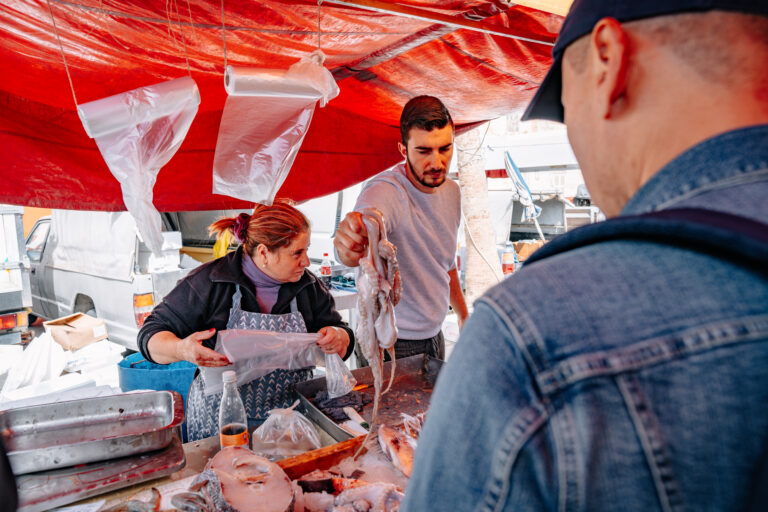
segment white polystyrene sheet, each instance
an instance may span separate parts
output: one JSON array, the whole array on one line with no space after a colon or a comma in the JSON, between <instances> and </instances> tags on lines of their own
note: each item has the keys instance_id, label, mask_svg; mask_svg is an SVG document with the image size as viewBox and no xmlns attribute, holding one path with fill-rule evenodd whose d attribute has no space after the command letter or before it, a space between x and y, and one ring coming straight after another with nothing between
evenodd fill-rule
<instances>
[{"instance_id":1,"label":"white polystyrene sheet","mask_svg":"<svg viewBox=\"0 0 768 512\"><path fill-rule=\"evenodd\" d=\"M54 245L45 252L51 254L50 264L57 268L125 280L130 278L135 260L136 242L136 222L128 212L101 212L54 210L52 214L51 232L47 243Z\"/></svg>"},{"instance_id":2,"label":"white polystyrene sheet","mask_svg":"<svg viewBox=\"0 0 768 512\"><path fill-rule=\"evenodd\" d=\"M162 225L160 214L152 204L153 188L159 171L173 156L181 145L196 114L200 101L199 91L193 79L185 77L154 85L140 88L77 106L78 112L88 135L94 138L111 172L120 183L126 208L134 216L143 239L152 252L159 255L163 244L161 232Z\"/></svg>"},{"instance_id":3,"label":"white polystyrene sheet","mask_svg":"<svg viewBox=\"0 0 768 512\"><path fill-rule=\"evenodd\" d=\"M331 73L322 65L324 58L322 52L316 51L297 62L286 71L277 70L228 67L225 74L225 87L229 95L226 101L222 116L214 159L213 176L213 192L249 201L270 204L287 176L306 134L318 101L322 107L338 94L339 90Z\"/></svg>"}]
</instances>

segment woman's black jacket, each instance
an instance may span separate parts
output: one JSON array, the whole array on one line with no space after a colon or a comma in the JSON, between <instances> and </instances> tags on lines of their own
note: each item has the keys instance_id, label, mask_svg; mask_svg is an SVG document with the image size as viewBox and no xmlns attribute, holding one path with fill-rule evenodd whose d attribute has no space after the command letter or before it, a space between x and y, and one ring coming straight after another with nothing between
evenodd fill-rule
<instances>
[{"instance_id":1,"label":"woman's black jacket","mask_svg":"<svg viewBox=\"0 0 768 512\"><path fill-rule=\"evenodd\" d=\"M148 340L158 332L169 331L182 339L195 332L214 328L218 330L226 329L236 285L240 285L242 295L241 308L250 312L262 312L256 298L253 284L242 271L242 247L234 252L198 267L182 280L177 285L152 312L139 332L137 341L141 353L148 361L152 361L147 349ZM354 333L342 320L335 308L334 301L326 287L310 271L306 270L299 281L282 284L277 300L270 314L290 314L290 301L296 296L298 310L303 316L308 332L316 332L324 326L341 327L349 333L350 343L344 358L348 358L354 347ZM216 335L203 342L208 348L214 348Z\"/></svg>"}]
</instances>

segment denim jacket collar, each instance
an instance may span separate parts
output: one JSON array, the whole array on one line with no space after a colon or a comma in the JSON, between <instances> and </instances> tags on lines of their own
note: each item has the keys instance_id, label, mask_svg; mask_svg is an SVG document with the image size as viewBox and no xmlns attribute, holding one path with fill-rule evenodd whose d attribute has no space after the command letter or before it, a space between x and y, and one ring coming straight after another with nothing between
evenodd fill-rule
<instances>
[{"instance_id":1,"label":"denim jacket collar","mask_svg":"<svg viewBox=\"0 0 768 512\"><path fill-rule=\"evenodd\" d=\"M687 150L675 158L654 175L628 202L622 210L621 215L635 215L663 209L703 191L752 179L755 174L768 173L768 125L759 125L731 131L708 139ZM691 174L690 169L697 169L695 174Z\"/></svg>"}]
</instances>

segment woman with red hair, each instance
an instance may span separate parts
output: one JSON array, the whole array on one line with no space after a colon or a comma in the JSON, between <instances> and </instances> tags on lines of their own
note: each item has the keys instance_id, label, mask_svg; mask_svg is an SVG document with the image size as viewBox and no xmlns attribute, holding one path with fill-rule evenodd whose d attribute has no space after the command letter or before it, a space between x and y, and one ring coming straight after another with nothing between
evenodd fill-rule
<instances>
[{"instance_id":1,"label":"woman with red hair","mask_svg":"<svg viewBox=\"0 0 768 512\"><path fill-rule=\"evenodd\" d=\"M229 232L242 244L237 250L195 269L170 292L147 319L138 336L138 346L147 360L162 364L185 360L204 367L221 367L230 363L226 357L214 350L216 331L224 329L248 329L287 332L317 332L323 335L317 343L325 353L337 353L345 359L351 354L354 343L353 331L343 323L328 289L306 267L310 266L307 253L310 237L310 226L305 216L288 202L278 200L272 205L257 205L252 214L221 219L210 226L210 231L220 237ZM312 368L296 370L278 370L240 386L240 391L251 426L264 420L271 409L288 407L296 399L291 385L312 378ZM187 433L190 441L216 435L218 431L217 413L222 394L205 395L202 378L198 375L192 383L187 401Z\"/></svg>"}]
</instances>

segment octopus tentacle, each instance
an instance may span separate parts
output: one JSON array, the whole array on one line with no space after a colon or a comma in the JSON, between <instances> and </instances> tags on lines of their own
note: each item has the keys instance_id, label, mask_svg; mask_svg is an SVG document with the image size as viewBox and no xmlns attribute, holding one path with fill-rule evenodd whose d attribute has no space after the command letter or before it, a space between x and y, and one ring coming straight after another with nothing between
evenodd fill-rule
<instances>
[{"instance_id":1,"label":"octopus tentacle","mask_svg":"<svg viewBox=\"0 0 768 512\"><path fill-rule=\"evenodd\" d=\"M394 345L397 339L397 332L394 308L401 296L401 284L396 255L396 247L387 240L385 222L381 212L375 209L366 209L361 213L368 240L368 249L365 256L361 259L358 271L358 308L360 315L357 336L363 354L369 362L374 380L374 402L371 429L361 448L369 438L376 424L383 380L384 349L388 350L392 357L392 372L387 390L391 387L394 377L395 368ZM360 450L354 456L359 456Z\"/></svg>"},{"instance_id":2,"label":"octopus tentacle","mask_svg":"<svg viewBox=\"0 0 768 512\"><path fill-rule=\"evenodd\" d=\"M391 366L391 371L389 383L386 389L382 393L382 395L387 393L390 389L394 381L395 373L395 351L394 346L386 350L390 354L390 358L393 363Z\"/></svg>"}]
</instances>

